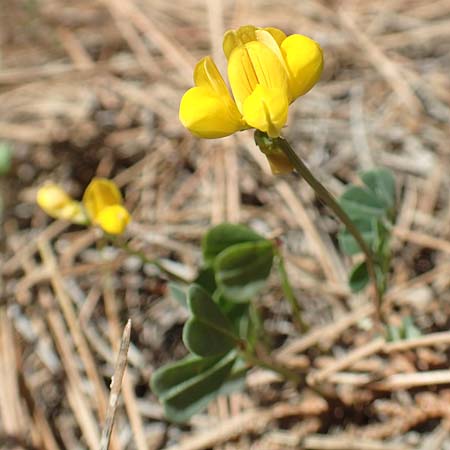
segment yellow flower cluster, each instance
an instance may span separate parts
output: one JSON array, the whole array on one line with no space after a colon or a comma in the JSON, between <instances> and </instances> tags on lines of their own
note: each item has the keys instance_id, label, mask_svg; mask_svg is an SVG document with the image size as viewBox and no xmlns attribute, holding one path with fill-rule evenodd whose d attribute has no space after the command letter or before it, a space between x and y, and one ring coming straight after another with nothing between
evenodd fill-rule
<instances>
[{"instance_id":1,"label":"yellow flower cluster","mask_svg":"<svg viewBox=\"0 0 450 450\"><path fill-rule=\"evenodd\" d=\"M122 234L130 220L130 215L123 205L123 200L120 192L114 182L104 178L94 178L88 186L85 191L81 202L75 200L66 193L60 186L53 183L47 183L38 190L36 199L39 206L49 215L53 218L67 220L73 223L82 224L92 224L98 226L103 229L106 233L114 235Z\"/></svg>"},{"instance_id":2,"label":"yellow flower cluster","mask_svg":"<svg viewBox=\"0 0 450 450\"><path fill-rule=\"evenodd\" d=\"M228 77L233 97L230 93L212 58L208 55L195 66L194 79L195 86L186 92L181 101L179 115L182 124L193 134L202 138L219 138L247 128L255 128L274 138L278 137L287 120L289 104L309 91L319 79L323 68L323 57L321 48L316 42L305 36L296 34L288 36L276 28L258 28L249 24L236 30L226 32L223 42L223 49L228 62Z\"/></svg>"}]
</instances>

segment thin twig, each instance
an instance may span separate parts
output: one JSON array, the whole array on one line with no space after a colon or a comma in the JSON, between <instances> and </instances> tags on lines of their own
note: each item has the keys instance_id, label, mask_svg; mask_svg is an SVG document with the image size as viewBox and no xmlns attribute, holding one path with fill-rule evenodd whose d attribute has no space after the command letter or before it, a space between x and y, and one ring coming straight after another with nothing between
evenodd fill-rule
<instances>
[{"instance_id":1,"label":"thin twig","mask_svg":"<svg viewBox=\"0 0 450 450\"><path fill-rule=\"evenodd\" d=\"M108 449L118 402L123 378L127 363L127 356L130 343L131 325L131 319L129 319L124 329L115 369L111 385L111 389L106 417L99 448L101 450L106 450Z\"/></svg>"}]
</instances>

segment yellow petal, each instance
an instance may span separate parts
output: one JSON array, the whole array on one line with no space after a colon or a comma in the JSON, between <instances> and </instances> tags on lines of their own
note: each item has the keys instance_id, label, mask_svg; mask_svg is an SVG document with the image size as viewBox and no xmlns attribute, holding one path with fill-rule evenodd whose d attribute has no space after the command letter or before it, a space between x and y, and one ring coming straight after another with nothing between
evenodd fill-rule
<instances>
[{"instance_id":1,"label":"yellow petal","mask_svg":"<svg viewBox=\"0 0 450 450\"><path fill-rule=\"evenodd\" d=\"M130 215L126 209L121 205L113 205L102 209L97 216L94 223L99 226L107 233L115 235L122 234L125 230L130 220Z\"/></svg>"},{"instance_id":2,"label":"yellow petal","mask_svg":"<svg viewBox=\"0 0 450 450\"><path fill-rule=\"evenodd\" d=\"M70 221L74 223L82 224L88 222L81 204L73 199L59 186L53 183L48 183L38 189L36 200L39 206L50 216L57 219L61 219Z\"/></svg>"},{"instance_id":3,"label":"yellow petal","mask_svg":"<svg viewBox=\"0 0 450 450\"><path fill-rule=\"evenodd\" d=\"M243 113L243 104L247 97L250 96L258 84L265 87L282 91L288 92L287 74L280 61L272 50L262 43L257 41L252 41L242 46L236 47L231 54L228 65L228 74L231 87L238 109Z\"/></svg>"},{"instance_id":4,"label":"yellow petal","mask_svg":"<svg viewBox=\"0 0 450 450\"><path fill-rule=\"evenodd\" d=\"M117 205L122 205L123 202L121 194L115 183L110 180L103 178L94 178L87 187L83 196L82 202L91 221L95 223L100 213L107 207Z\"/></svg>"},{"instance_id":5,"label":"yellow petal","mask_svg":"<svg viewBox=\"0 0 450 450\"><path fill-rule=\"evenodd\" d=\"M281 44L286 38L286 34L282 31L276 28L272 27L267 27L262 30L264 30L270 33L277 43L279 47Z\"/></svg>"},{"instance_id":6,"label":"yellow petal","mask_svg":"<svg viewBox=\"0 0 450 450\"><path fill-rule=\"evenodd\" d=\"M195 86L200 87L204 87L212 89L216 94L223 96L228 96L232 101L230 94L226 85L217 67L211 57L208 56L201 59L197 64L194 70L194 80Z\"/></svg>"},{"instance_id":7,"label":"yellow petal","mask_svg":"<svg viewBox=\"0 0 450 450\"><path fill-rule=\"evenodd\" d=\"M245 121L252 127L267 133L271 137L279 137L282 128L286 123L288 112L288 100L286 91L274 88L270 88L262 85L257 85L253 92L245 101L243 107L243 116Z\"/></svg>"},{"instance_id":8,"label":"yellow petal","mask_svg":"<svg viewBox=\"0 0 450 450\"><path fill-rule=\"evenodd\" d=\"M220 96L213 89L202 87L195 87L188 90L183 96L180 105L179 114L179 118L183 125L194 135L201 138L220 138L231 134L244 128L244 124L235 104L229 95L225 96Z\"/></svg>"},{"instance_id":9,"label":"yellow petal","mask_svg":"<svg viewBox=\"0 0 450 450\"><path fill-rule=\"evenodd\" d=\"M323 56L321 48L315 41L305 36L295 34L287 37L281 44L281 49L289 74L289 88L291 101L304 94L310 90L317 82L321 75L323 67Z\"/></svg>"},{"instance_id":10,"label":"yellow petal","mask_svg":"<svg viewBox=\"0 0 450 450\"><path fill-rule=\"evenodd\" d=\"M256 31L257 42L260 42L270 49L278 58L284 66L284 59L279 45L277 41L272 34L268 31L264 29L260 29Z\"/></svg>"},{"instance_id":11,"label":"yellow petal","mask_svg":"<svg viewBox=\"0 0 450 450\"><path fill-rule=\"evenodd\" d=\"M249 42L257 40L264 43L259 34L262 31L269 33L280 48L282 42L286 37L284 32L274 27L258 28L252 25L245 25L236 30L229 30L225 33L223 41L223 49L226 57L228 60L232 52L236 47L244 45Z\"/></svg>"},{"instance_id":12,"label":"yellow petal","mask_svg":"<svg viewBox=\"0 0 450 450\"><path fill-rule=\"evenodd\" d=\"M223 50L225 55L228 60L232 52L236 47L241 46L251 41L257 40L256 33L257 27L251 25L247 25L241 27L236 30L229 30L224 34L223 45Z\"/></svg>"},{"instance_id":13,"label":"yellow petal","mask_svg":"<svg viewBox=\"0 0 450 450\"><path fill-rule=\"evenodd\" d=\"M203 138L220 138L231 134L243 128L245 125L237 108L220 73L211 57L208 56L199 61L194 70L194 80L196 87L192 88L185 93L180 103L179 116L180 120L184 126L196 136Z\"/></svg>"}]
</instances>

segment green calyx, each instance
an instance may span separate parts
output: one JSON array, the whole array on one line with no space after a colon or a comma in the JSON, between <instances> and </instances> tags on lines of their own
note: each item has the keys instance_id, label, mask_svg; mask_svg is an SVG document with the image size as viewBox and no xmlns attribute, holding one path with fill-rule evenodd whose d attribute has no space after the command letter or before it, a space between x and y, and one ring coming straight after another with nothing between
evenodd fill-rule
<instances>
[{"instance_id":1,"label":"green calyx","mask_svg":"<svg viewBox=\"0 0 450 450\"><path fill-rule=\"evenodd\" d=\"M265 133L259 130L255 130L254 137L256 145L257 145L267 158L270 165L271 170L274 175L286 174L290 173L295 169L291 162L282 149L282 138L272 138Z\"/></svg>"}]
</instances>

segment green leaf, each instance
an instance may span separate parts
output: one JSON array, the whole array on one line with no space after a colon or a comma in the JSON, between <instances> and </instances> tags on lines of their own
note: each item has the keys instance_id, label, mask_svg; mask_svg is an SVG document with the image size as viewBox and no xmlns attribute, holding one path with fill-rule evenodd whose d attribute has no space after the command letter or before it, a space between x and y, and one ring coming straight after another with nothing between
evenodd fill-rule
<instances>
[{"instance_id":1,"label":"green leaf","mask_svg":"<svg viewBox=\"0 0 450 450\"><path fill-rule=\"evenodd\" d=\"M417 328L413 321L412 317L408 316L407 316L402 319L403 330L403 334L405 339L413 339L421 336L422 335L421 331Z\"/></svg>"},{"instance_id":2,"label":"green leaf","mask_svg":"<svg viewBox=\"0 0 450 450\"><path fill-rule=\"evenodd\" d=\"M224 250L233 245L246 242L253 242L263 240L264 238L249 228L243 225L226 223L223 223L210 229L204 237L202 241L202 249L204 261L209 264L213 262L214 258Z\"/></svg>"},{"instance_id":3,"label":"green leaf","mask_svg":"<svg viewBox=\"0 0 450 450\"><path fill-rule=\"evenodd\" d=\"M349 279L349 284L351 289L354 293L358 292L362 290L366 287L370 280L365 260L364 261L354 266L350 274Z\"/></svg>"},{"instance_id":4,"label":"green leaf","mask_svg":"<svg viewBox=\"0 0 450 450\"><path fill-rule=\"evenodd\" d=\"M209 295L203 288L194 284L188 289L188 306L193 316L186 323L183 330L183 340L187 348L193 353L197 355L206 357L211 356L217 356L226 353L234 348L239 339L233 332L232 326L229 321Z\"/></svg>"},{"instance_id":5,"label":"green leaf","mask_svg":"<svg viewBox=\"0 0 450 450\"><path fill-rule=\"evenodd\" d=\"M202 287L211 295L216 291L217 287L215 279L215 275L214 270L210 267L201 267L194 282Z\"/></svg>"},{"instance_id":6,"label":"green leaf","mask_svg":"<svg viewBox=\"0 0 450 450\"><path fill-rule=\"evenodd\" d=\"M168 285L169 292L171 296L172 297L181 305L185 307L187 307L187 301L186 288L180 283L173 282L169 282Z\"/></svg>"},{"instance_id":7,"label":"green leaf","mask_svg":"<svg viewBox=\"0 0 450 450\"><path fill-rule=\"evenodd\" d=\"M352 220L357 229L358 228L363 238L369 247L373 249L377 245L378 239L379 229L377 225L377 220L369 217ZM351 256L355 254L361 253L361 249L359 245L352 235L345 228L338 233L338 240L341 250L346 254Z\"/></svg>"},{"instance_id":8,"label":"green leaf","mask_svg":"<svg viewBox=\"0 0 450 450\"><path fill-rule=\"evenodd\" d=\"M206 407L211 400L221 393L236 361L235 352L231 352L223 358L202 358L195 356L190 356L178 362L164 366L154 373L151 380L152 391L158 396L164 407L166 418L181 424ZM229 380L235 382L238 380L231 376Z\"/></svg>"},{"instance_id":9,"label":"green leaf","mask_svg":"<svg viewBox=\"0 0 450 450\"><path fill-rule=\"evenodd\" d=\"M339 199L339 203L352 220L359 219L366 219L370 217L380 218L385 214L385 204L380 200L368 189L357 186L350 186Z\"/></svg>"},{"instance_id":10,"label":"green leaf","mask_svg":"<svg viewBox=\"0 0 450 450\"><path fill-rule=\"evenodd\" d=\"M250 303L248 302L236 302L229 299L222 294L220 290L217 290L214 295L213 299L223 313L228 319L232 325L234 332L242 339L247 340L250 323L249 311Z\"/></svg>"},{"instance_id":11,"label":"green leaf","mask_svg":"<svg viewBox=\"0 0 450 450\"><path fill-rule=\"evenodd\" d=\"M246 375L250 368L248 364L243 360L241 358L237 358L232 370L228 376L226 380L220 389L218 393L220 395L230 395L231 393L243 390L245 386L245 379Z\"/></svg>"},{"instance_id":12,"label":"green leaf","mask_svg":"<svg viewBox=\"0 0 450 450\"><path fill-rule=\"evenodd\" d=\"M12 160L12 146L5 142L0 142L0 175L5 175L8 173L11 168Z\"/></svg>"},{"instance_id":13,"label":"green leaf","mask_svg":"<svg viewBox=\"0 0 450 450\"><path fill-rule=\"evenodd\" d=\"M413 339L421 336L422 334L419 328L415 325L413 320L411 316L407 316L402 319L402 322L400 326L388 325L388 341L396 341L408 339Z\"/></svg>"},{"instance_id":14,"label":"green leaf","mask_svg":"<svg viewBox=\"0 0 450 450\"><path fill-rule=\"evenodd\" d=\"M247 301L257 294L263 286L270 272L272 266L274 254L273 246L271 242L266 240L255 242L250 242L234 245L221 252L216 258L214 266L216 274L216 281L219 288L224 295L231 300L239 302L242 301Z\"/></svg>"},{"instance_id":15,"label":"green leaf","mask_svg":"<svg viewBox=\"0 0 450 450\"><path fill-rule=\"evenodd\" d=\"M193 355L190 355L179 361L165 365L154 372L151 379L151 388L153 393L161 399L165 398L168 395L178 386L184 382L206 371L216 364L222 358L218 357L203 358Z\"/></svg>"},{"instance_id":16,"label":"green leaf","mask_svg":"<svg viewBox=\"0 0 450 450\"><path fill-rule=\"evenodd\" d=\"M392 208L395 206L396 192L396 186L395 179L391 171L382 168L368 171L361 173L360 176L362 180L373 194L384 204L386 208Z\"/></svg>"},{"instance_id":17,"label":"green leaf","mask_svg":"<svg viewBox=\"0 0 450 450\"><path fill-rule=\"evenodd\" d=\"M387 324L387 339L389 342L393 342L400 341L402 338L402 331L400 327L391 324Z\"/></svg>"}]
</instances>

